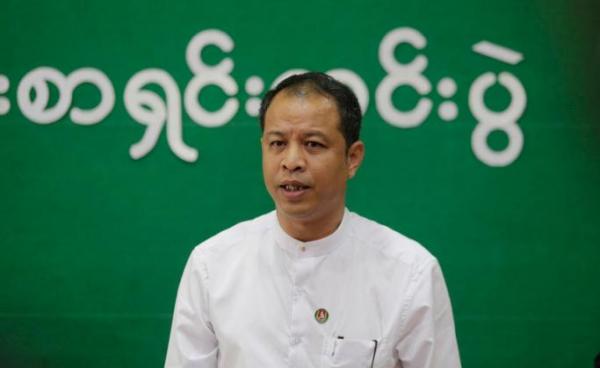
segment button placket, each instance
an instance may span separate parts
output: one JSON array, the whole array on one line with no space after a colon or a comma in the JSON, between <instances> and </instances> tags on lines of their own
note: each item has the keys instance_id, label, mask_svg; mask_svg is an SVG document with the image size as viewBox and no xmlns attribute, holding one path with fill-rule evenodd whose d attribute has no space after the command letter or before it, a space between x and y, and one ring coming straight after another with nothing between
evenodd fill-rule
<instances>
[{"instance_id":1,"label":"button placket","mask_svg":"<svg viewBox=\"0 0 600 368\"><path fill-rule=\"evenodd\" d=\"M310 366L309 357L309 346L305 345L305 338L309 332L307 328L313 320L304 290L311 273L312 263L310 258L299 257L292 261L292 280L293 284L291 289L292 303L291 318L290 341L290 360L292 366L303 367Z\"/></svg>"},{"instance_id":2,"label":"button placket","mask_svg":"<svg viewBox=\"0 0 600 368\"><path fill-rule=\"evenodd\" d=\"M294 287L292 293L292 300L295 302L297 302L302 295L302 292L300 288L298 287Z\"/></svg>"},{"instance_id":3,"label":"button placket","mask_svg":"<svg viewBox=\"0 0 600 368\"><path fill-rule=\"evenodd\" d=\"M298 348L301 342L301 338L299 337L300 329L298 317L299 311L299 301L296 292L298 285L298 258L293 258L290 267L292 278L292 299L290 315L290 342L289 361L291 367L300 367L301 363Z\"/></svg>"}]
</instances>

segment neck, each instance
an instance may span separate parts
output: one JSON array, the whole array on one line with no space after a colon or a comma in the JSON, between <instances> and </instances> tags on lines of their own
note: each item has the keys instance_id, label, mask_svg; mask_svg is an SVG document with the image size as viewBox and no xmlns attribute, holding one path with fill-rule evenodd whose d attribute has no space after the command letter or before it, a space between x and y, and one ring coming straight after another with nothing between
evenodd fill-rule
<instances>
[{"instance_id":1,"label":"neck","mask_svg":"<svg viewBox=\"0 0 600 368\"><path fill-rule=\"evenodd\" d=\"M299 219L287 215L278 210L276 211L278 220L281 226L286 233L292 237L300 241L305 242L321 239L333 233L339 227L344 215L344 206L332 213L327 215L316 218Z\"/></svg>"}]
</instances>

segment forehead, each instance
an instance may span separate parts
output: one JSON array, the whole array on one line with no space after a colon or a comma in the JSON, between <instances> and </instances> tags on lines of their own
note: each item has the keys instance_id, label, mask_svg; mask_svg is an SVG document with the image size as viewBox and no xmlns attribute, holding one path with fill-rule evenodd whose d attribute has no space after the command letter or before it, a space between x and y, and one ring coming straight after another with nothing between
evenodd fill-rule
<instances>
[{"instance_id":1,"label":"forehead","mask_svg":"<svg viewBox=\"0 0 600 368\"><path fill-rule=\"evenodd\" d=\"M264 121L265 125L264 128L265 132L271 129L318 129L320 130L339 129L340 125L340 118L337 106L333 98L315 91L297 93L293 91L283 90L274 97L266 112Z\"/></svg>"}]
</instances>

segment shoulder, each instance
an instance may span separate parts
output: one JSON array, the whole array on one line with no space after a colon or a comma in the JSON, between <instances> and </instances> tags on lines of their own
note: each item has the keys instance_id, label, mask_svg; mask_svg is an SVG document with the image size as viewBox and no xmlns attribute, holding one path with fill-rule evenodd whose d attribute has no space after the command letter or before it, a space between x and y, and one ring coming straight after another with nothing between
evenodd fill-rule
<instances>
[{"instance_id":1,"label":"shoulder","mask_svg":"<svg viewBox=\"0 0 600 368\"><path fill-rule=\"evenodd\" d=\"M193 250L191 257L197 259L205 259L209 257L218 257L221 255L236 251L237 248L251 244L253 239L257 239L267 232L271 230L275 214L273 211L252 219L240 222L218 233L197 245Z\"/></svg>"},{"instance_id":2,"label":"shoulder","mask_svg":"<svg viewBox=\"0 0 600 368\"><path fill-rule=\"evenodd\" d=\"M351 235L361 246L366 251L377 254L378 256L390 261L410 266L413 268L421 269L437 262L436 258L422 245L418 242L389 227L354 213L350 211L350 231Z\"/></svg>"}]
</instances>

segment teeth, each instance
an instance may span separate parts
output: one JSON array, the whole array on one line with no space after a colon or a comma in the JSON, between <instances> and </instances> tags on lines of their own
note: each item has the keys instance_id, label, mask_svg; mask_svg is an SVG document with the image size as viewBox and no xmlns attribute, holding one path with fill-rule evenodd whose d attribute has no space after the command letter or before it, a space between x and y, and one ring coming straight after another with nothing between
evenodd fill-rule
<instances>
[{"instance_id":1,"label":"teeth","mask_svg":"<svg viewBox=\"0 0 600 368\"><path fill-rule=\"evenodd\" d=\"M288 184L283 186L286 191L298 191L302 189L304 187L295 185Z\"/></svg>"}]
</instances>

